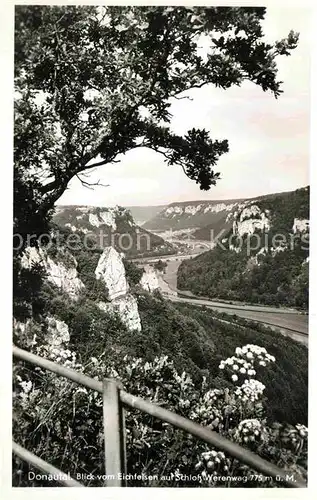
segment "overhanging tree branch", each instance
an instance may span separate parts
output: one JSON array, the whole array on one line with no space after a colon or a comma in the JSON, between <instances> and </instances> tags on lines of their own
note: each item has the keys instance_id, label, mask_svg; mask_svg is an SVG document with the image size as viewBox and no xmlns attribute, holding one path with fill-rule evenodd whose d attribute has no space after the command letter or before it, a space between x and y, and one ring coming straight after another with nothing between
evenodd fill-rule
<instances>
[{"instance_id":1,"label":"overhanging tree branch","mask_svg":"<svg viewBox=\"0 0 317 500\"><path fill-rule=\"evenodd\" d=\"M209 189L220 177L213 169L221 155L229 151L227 140L211 140L207 131L194 129L183 136L178 136L159 124L171 122L170 99L191 99L183 93L211 84L225 89L248 80L278 96L281 91L281 83L277 78L276 56L289 54L296 47L298 36L292 32L286 38L274 44L264 42L261 24L266 10L257 8L232 8L194 7L190 9L157 7L127 8L107 7L107 23L101 22L100 8L83 6L79 8L72 6L40 7L20 6L16 9L15 58L15 75L16 89L23 97L16 103L15 124L15 176L20 180L15 203L25 208L17 211L23 221L29 213L30 225L34 214L34 226L39 224L39 214L45 219L71 179L93 168L118 162L118 156L138 147L147 147L163 155L168 164L181 166L185 174L203 189ZM212 50L204 60L198 55L199 37L201 33L210 38ZM45 158L45 172L54 179L44 186L37 182L44 167L40 160ZM140 119L139 106L146 106L152 118L146 120ZM44 95L44 106L40 107L34 103L34 95L40 92ZM92 89L99 92L88 97L87 91ZM244 33L243 39L238 35L242 29Z\"/></svg>"},{"instance_id":2,"label":"overhanging tree branch","mask_svg":"<svg viewBox=\"0 0 317 500\"><path fill-rule=\"evenodd\" d=\"M104 187L108 187L110 186L109 184L105 185L101 183L100 182L100 178L97 182L89 183L89 182L84 180L77 174L75 174L75 175L84 187L91 189L96 186Z\"/></svg>"}]
</instances>

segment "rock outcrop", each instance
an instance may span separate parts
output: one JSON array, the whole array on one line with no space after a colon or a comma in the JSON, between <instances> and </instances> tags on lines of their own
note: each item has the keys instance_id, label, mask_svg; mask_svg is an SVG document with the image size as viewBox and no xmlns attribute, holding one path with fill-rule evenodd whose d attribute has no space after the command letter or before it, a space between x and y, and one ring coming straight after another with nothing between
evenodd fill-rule
<instances>
[{"instance_id":1,"label":"rock outcrop","mask_svg":"<svg viewBox=\"0 0 317 500\"><path fill-rule=\"evenodd\" d=\"M117 312L124 324L131 330L141 330L141 322L138 310L137 300L133 295L129 293L129 286L126 278L124 265L120 254L112 247L107 247L104 251L99 260L95 272L96 279L103 281L108 290L108 303L102 301L98 303L98 307L105 312Z\"/></svg>"},{"instance_id":2,"label":"rock outcrop","mask_svg":"<svg viewBox=\"0 0 317 500\"><path fill-rule=\"evenodd\" d=\"M124 324L131 330L136 330L141 331L141 322L139 314L137 301L135 297L131 294L126 295L115 299L109 303L102 302L102 301L98 303L98 307L105 312L110 313L116 312L119 316Z\"/></svg>"},{"instance_id":3,"label":"rock outcrop","mask_svg":"<svg viewBox=\"0 0 317 500\"><path fill-rule=\"evenodd\" d=\"M293 233L297 233L308 232L309 230L309 221L308 219L304 219L294 218L293 228Z\"/></svg>"},{"instance_id":4,"label":"rock outcrop","mask_svg":"<svg viewBox=\"0 0 317 500\"><path fill-rule=\"evenodd\" d=\"M269 214L265 212L261 212L260 208L256 205L251 205L246 207L240 212L236 213L233 223L233 234L240 237L246 235L252 235L257 228L262 231L270 229L270 221L268 217Z\"/></svg>"},{"instance_id":5,"label":"rock outcrop","mask_svg":"<svg viewBox=\"0 0 317 500\"><path fill-rule=\"evenodd\" d=\"M110 301L115 299L128 293L129 287L126 279L125 270L120 254L111 246L105 248L98 262L95 272L96 279L102 280L105 284L108 290L108 297Z\"/></svg>"},{"instance_id":6,"label":"rock outcrop","mask_svg":"<svg viewBox=\"0 0 317 500\"><path fill-rule=\"evenodd\" d=\"M24 343L30 348L37 345L44 345L49 349L59 347L64 347L70 342L70 337L68 325L64 322L52 316L47 316L43 324L39 324L35 320L30 318L23 322L17 321L14 317L13 322L13 327L14 333L17 337L22 338Z\"/></svg>"},{"instance_id":7,"label":"rock outcrop","mask_svg":"<svg viewBox=\"0 0 317 500\"><path fill-rule=\"evenodd\" d=\"M22 267L30 269L35 264L40 264L45 270L47 274L47 280L57 286L62 291L68 294L70 298L75 300L78 299L79 293L84 287L84 285L78 276L76 259L66 250L63 252L63 256L67 261L67 265L60 261L55 262L52 258L48 256L46 251L41 248L38 249L34 247L27 247L21 259L21 263Z\"/></svg>"},{"instance_id":8,"label":"rock outcrop","mask_svg":"<svg viewBox=\"0 0 317 500\"><path fill-rule=\"evenodd\" d=\"M227 218L231 218L234 211L242 209L246 203L253 203L255 200L238 200L204 200L188 202L173 203L169 205L146 222L143 227L153 231L159 230L160 232L170 230L176 231L180 230L197 228L194 234L197 239L204 239L198 234L202 229L210 224L215 225L224 224Z\"/></svg>"},{"instance_id":9,"label":"rock outcrop","mask_svg":"<svg viewBox=\"0 0 317 500\"><path fill-rule=\"evenodd\" d=\"M143 275L142 276L140 282L140 284L144 290L151 292L159 288L159 283L157 275L153 268L150 266L145 266Z\"/></svg>"},{"instance_id":10,"label":"rock outcrop","mask_svg":"<svg viewBox=\"0 0 317 500\"><path fill-rule=\"evenodd\" d=\"M233 203L226 203L200 202L202 203L190 205L192 204L186 205L183 204L179 205L173 205L168 207L162 212L162 216L166 218L170 216L174 217L177 215L184 214L195 215L199 213L215 212L215 213L223 211L230 211L237 204Z\"/></svg>"},{"instance_id":11,"label":"rock outcrop","mask_svg":"<svg viewBox=\"0 0 317 500\"><path fill-rule=\"evenodd\" d=\"M93 213L89 213L89 222L92 226L99 227L103 225L105 225L111 227L114 232L117 228L116 221L117 211L119 210L117 206L116 208L112 209L108 209L103 211L98 214ZM83 216L81 216L82 220ZM77 219L78 221L78 217L76 217Z\"/></svg>"}]
</instances>

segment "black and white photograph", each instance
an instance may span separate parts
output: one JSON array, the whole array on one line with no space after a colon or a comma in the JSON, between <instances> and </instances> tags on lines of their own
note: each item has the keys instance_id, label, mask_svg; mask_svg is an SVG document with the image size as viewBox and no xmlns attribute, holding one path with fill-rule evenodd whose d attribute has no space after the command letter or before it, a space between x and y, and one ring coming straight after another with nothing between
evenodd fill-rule
<instances>
[{"instance_id":1,"label":"black and white photograph","mask_svg":"<svg viewBox=\"0 0 317 500\"><path fill-rule=\"evenodd\" d=\"M43 4L22 4L14 6L13 173L13 259L7 266L13 268L12 359L12 488L114 487L135 488L184 488L287 489L308 488L308 420L310 216L310 155L312 11L305 3L264 5L143 5Z\"/></svg>"}]
</instances>

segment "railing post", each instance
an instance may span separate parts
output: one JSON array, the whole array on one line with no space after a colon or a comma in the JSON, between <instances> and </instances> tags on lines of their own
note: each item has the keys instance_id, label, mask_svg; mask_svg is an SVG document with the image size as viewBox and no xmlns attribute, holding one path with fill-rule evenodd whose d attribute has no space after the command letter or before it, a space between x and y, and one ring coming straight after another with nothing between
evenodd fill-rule
<instances>
[{"instance_id":1,"label":"railing post","mask_svg":"<svg viewBox=\"0 0 317 500\"><path fill-rule=\"evenodd\" d=\"M120 388L122 388L118 381L111 379L103 379L103 416L104 430L105 460L106 486L125 486L126 481L122 478L126 473L125 431L124 418L124 410L120 400Z\"/></svg>"}]
</instances>

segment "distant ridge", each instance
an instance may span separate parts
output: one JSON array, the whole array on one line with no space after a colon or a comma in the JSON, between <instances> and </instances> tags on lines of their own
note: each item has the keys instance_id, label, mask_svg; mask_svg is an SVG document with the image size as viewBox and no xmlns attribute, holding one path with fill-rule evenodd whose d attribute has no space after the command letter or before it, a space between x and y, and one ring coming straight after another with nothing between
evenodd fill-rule
<instances>
[{"instance_id":1,"label":"distant ridge","mask_svg":"<svg viewBox=\"0 0 317 500\"><path fill-rule=\"evenodd\" d=\"M225 221L229 213L233 210L237 209L241 204L259 200L270 199L279 196L286 196L295 191L284 191L286 192L273 193L258 196L250 197L221 200L197 200L191 201L173 202L169 204L153 217L145 222L142 227L149 230L156 231L178 230L189 229L201 229L209 225L220 227ZM310 186L306 186L297 190L307 190ZM197 235L197 239L203 239L202 237Z\"/></svg>"},{"instance_id":2,"label":"distant ridge","mask_svg":"<svg viewBox=\"0 0 317 500\"><path fill-rule=\"evenodd\" d=\"M62 228L74 233L79 232L87 235L103 247L113 245L119 251L124 251L128 257L162 255L170 254L176 252L170 243L166 242L160 237L142 228L136 223L130 210L120 206L110 208L82 205L58 205L55 209L55 213L53 217L53 223ZM125 239L125 243L120 243L123 236Z\"/></svg>"}]
</instances>

